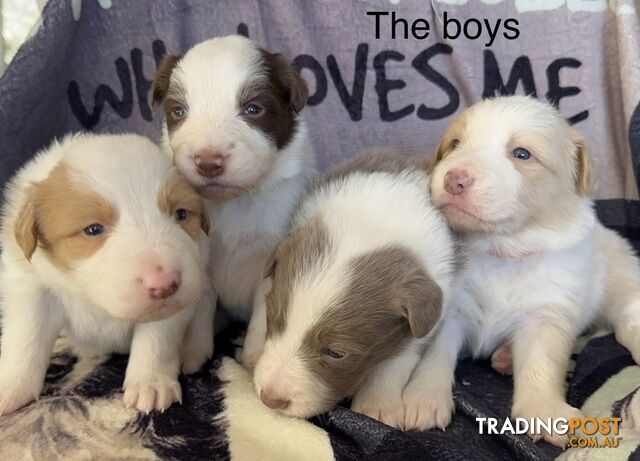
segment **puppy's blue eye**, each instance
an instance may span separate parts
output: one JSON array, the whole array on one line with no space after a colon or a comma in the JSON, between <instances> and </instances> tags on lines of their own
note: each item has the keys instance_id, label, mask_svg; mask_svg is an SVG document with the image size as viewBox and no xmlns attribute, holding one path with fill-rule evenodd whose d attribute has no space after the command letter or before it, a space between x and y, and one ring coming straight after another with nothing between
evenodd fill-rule
<instances>
[{"instance_id":1,"label":"puppy's blue eye","mask_svg":"<svg viewBox=\"0 0 640 461\"><path fill-rule=\"evenodd\" d=\"M263 110L259 107L253 104L248 104L244 109L244 113L248 115L257 115L261 113Z\"/></svg>"},{"instance_id":2,"label":"puppy's blue eye","mask_svg":"<svg viewBox=\"0 0 640 461\"><path fill-rule=\"evenodd\" d=\"M344 357L344 354L333 349L329 348L324 351L324 354L334 359L340 359Z\"/></svg>"},{"instance_id":3,"label":"puppy's blue eye","mask_svg":"<svg viewBox=\"0 0 640 461\"><path fill-rule=\"evenodd\" d=\"M96 223L95 223L86 227L83 231L86 235L91 237L99 235L103 233L105 229L103 225Z\"/></svg>"},{"instance_id":4,"label":"puppy's blue eye","mask_svg":"<svg viewBox=\"0 0 640 461\"><path fill-rule=\"evenodd\" d=\"M171 112L172 115L174 119L182 119L186 117L186 110L185 108L181 106L176 106Z\"/></svg>"},{"instance_id":5,"label":"puppy's blue eye","mask_svg":"<svg viewBox=\"0 0 640 461\"><path fill-rule=\"evenodd\" d=\"M179 221L183 221L187 219L188 217L188 211L185 209L177 209L174 214L176 220Z\"/></svg>"},{"instance_id":6,"label":"puppy's blue eye","mask_svg":"<svg viewBox=\"0 0 640 461\"><path fill-rule=\"evenodd\" d=\"M512 156L517 159L522 160L528 160L532 157L531 156L530 152L523 148L517 148L512 151Z\"/></svg>"}]
</instances>

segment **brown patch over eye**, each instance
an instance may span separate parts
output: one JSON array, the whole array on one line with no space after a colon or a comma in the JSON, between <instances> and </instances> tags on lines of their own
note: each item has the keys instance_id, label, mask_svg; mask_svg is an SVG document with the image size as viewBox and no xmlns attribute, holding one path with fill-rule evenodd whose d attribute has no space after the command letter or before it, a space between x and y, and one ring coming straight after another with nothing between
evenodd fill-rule
<instances>
[{"instance_id":1,"label":"brown patch over eye","mask_svg":"<svg viewBox=\"0 0 640 461\"><path fill-rule=\"evenodd\" d=\"M168 131L171 133L173 131L181 125L187 117L187 109L186 104L175 98L169 97L163 101L163 106L165 113L165 117Z\"/></svg>"},{"instance_id":2,"label":"brown patch over eye","mask_svg":"<svg viewBox=\"0 0 640 461\"><path fill-rule=\"evenodd\" d=\"M352 394L366 376L367 372L383 361L393 356L413 337L424 337L437 325L442 313L442 290L425 271L422 265L410 251L401 247L391 246L357 257L350 265L350 281L345 291L306 334L303 343L303 351L309 369L331 389L336 401ZM326 353L330 350L338 353L342 356L339 360Z\"/></svg>"},{"instance_id":3,"label":"brown patch over eye","mask_svg":"<svg viewBox=\"0 0 640 461\"><path fill-rule=\"evenodd\" d=\"M193 239L197 241L201 230L208 234L210 229L208 215L201 198L191 186L186 179L177 173L173 173L163 184L158 193L158 203L161 210L166 214L175 219L178 223Z\"/></svg>"},{"instance_id":4,"label":"brown patch over eye","mask_svg":"<svg viewBox=\"0 0 640 461\"><path fill-rule=\"evenodd\" d=\"M320 218L315 218L305 227L293 231L279 243L274 255L267 266L265 276L273 277L271 290L266 299L267 305L267 338L280 334L285 330L290 300L289 295L297 280L317 269L331 249L331 245L325 225Z\"/></svg>"},{"instance_id":5,"label":"brown patch over eye","mask_svg":"<svg viewBox=\"0 0 640 461\"><path fill-rule=\"evenodd\" d=\"M161 102L166 98L169 91L172 73L182 57L181 55L169 55L164 56L158 66L151 88L151 97L152 105L155 105Z\"/></svg>"},{"instance_id":6,"label":"brown patch over eye","mask_svg":"<svg viewBox=\"0 0 640 461\"><path fill-rule=\"evenodd\" d=\"M266 78L257 81L247 82L240 90L237 96L237 104L239 115L249 124L259 130L272 139L277 148L281 149L287 145L295 133L297 126L296 113L300 112L305 105L308 97L308 91L306 83L288 60L279 54L271 53L260 49L261 59L261 66L266 72Z\"/></svg>"},{"instance_id":7,"label":"brown patch over eye","mask_svg":"<svg viewBox=\"0 0 640 461\"><path fill-rule=\"evenodd\" d=\"M117 222L117 214L114 208L103 196L73 181L71 168L61 162L51 173L47 179L34 185L32 196L35 233L39 245L55 266L64 271L69 271L75 262L88 258L100 249L106 241L110 230ZM86 228L97 223L104 228L104 232L92 236L85 233Z\"/></svg>"}]
</instances>

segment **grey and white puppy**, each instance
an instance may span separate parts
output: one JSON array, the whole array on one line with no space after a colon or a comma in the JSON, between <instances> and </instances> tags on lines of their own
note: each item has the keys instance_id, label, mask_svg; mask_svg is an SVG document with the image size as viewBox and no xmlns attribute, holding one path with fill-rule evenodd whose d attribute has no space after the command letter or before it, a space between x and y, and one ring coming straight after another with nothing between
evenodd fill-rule
<instances>
[{"instance_id":1,"label":"grey and white puppy","mask_svg":"<svg viewBox=\"0 0 640 461\"><path fill-rule=\"evenodd\" d=\"M454 263L454 243L443 218L429 201L427 163L388 152L367 153L331 173L313 187L295 215L290 232L279 244L266 271L261 303L257 303L246 341L244 355L250 368L255 364L254 383L264 405L295 417L309 417L328 410L345 397L353 396L352 409L397 427L404 427L403 389L420 358L425 344L442 316L443 306L451 282Z\"/></svg>"}]
</instances>

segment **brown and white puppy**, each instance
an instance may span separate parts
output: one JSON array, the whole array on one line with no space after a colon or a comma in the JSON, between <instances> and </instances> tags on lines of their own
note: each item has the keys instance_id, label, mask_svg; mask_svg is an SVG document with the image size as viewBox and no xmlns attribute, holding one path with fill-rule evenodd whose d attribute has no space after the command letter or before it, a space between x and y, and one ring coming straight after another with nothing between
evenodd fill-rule
<instances>
[{"instance_id":1,"label":"brown and white puppy","mask_svg":"<svg viewBox=\"0 0 640 461\"><path fill-rule=\"evenodd\" d=\"M397 427L404 426L403 389L441 315L452 275L453 241L443 218L431 204L427 193L428 178L423 160L406 159L391 153L369 153L338 169L316 185L302 203L294 218L291 231L279 244L268 267L262 290L262 302L257 304L245 345L247 357L260 357L255 367L254 380L257 392L265 405L294 417L309 417L328 410L345 397L353 396L352 409Z\"/></svg>"},{"instance_id":2,"label":"brown and white puppy","mask_svg":"<svg viewBox=\"0 0 640 461\"><path fill-rule=\"evenodd\" d=\"M262 277L262 269L276 244L286 231L292 213L301 198L309 179L315 173L315 163L301 111L305 106L308 94L306 83L283 55L268 52L243 36L228 36L211 39L198 44L181 56L170 55L165 57L159 68L152 87L153 103L162 103L165 114L163 130L163 147L189 181L206 200L214 225L212 232L212 276L220 301L233 317L248 320L252 309L255 290ZM194 350L206 343L213 347L208 322L198 321L202 328L193 330L197 337L192 340ZM212 353L210 349L202 352L203 358Z\"/></svg>"},{"instance_id":3,"label":"brown and white puppy","mask_svg":"<svg viewBox=\"0 0 640 461\"><path fill-rule=\"evenodd\" d=\"M0 293L2 297L2 328L0 366L0 415L12 412L40 395L54 342L63 328L72 340L101 352L130 353L124 386L124 402L145 412L167 408L172 402L181 400L181 389L177 379L180 366L180 348L184 333L197 304L206 302L202 295L207 282L206 269L208 218L200 197L171 164L170 160L148 139L134 135L79 135L70 137L40 153L18 172L6 189L7 201L3 209L1 237L3 270L0 274Z\"/></svg>"},{"instance_id":4,"label":"brown and white puppy","mask_svg":"<svg viewBox=\"0 0 640 461\"><path fill-rule=\"evenodd\" d=\"M475 357L487 357L496 351L493 363L503 371L509 371L509 352L501 344L510 341L513 355L514 397L511 416L526 418L559 418L580 417L580 412L566 403L564 384L569 359L576 337L600 315L614 327L617 339L631 351L636 361L640 361L640 267L630 245L613 231L605 229L597 220L590 197L594 182L593 171L584 138L568 124L552 106L531 98L513 96L485 100L470 107L451 123L439 146L431 183L431 193L434 204L443 212L452 228L459 233L461 246L469 258L460 278L461 288L453 291L456 301L443 323L441 331L405 391L405 395L426 408L415 424L416 428L445 427L450 420L453 404L451 388L456 359L461 348L468 347ZM560 434L529 434L561 446L567 439Z\"/></svg>"}]
</instances>

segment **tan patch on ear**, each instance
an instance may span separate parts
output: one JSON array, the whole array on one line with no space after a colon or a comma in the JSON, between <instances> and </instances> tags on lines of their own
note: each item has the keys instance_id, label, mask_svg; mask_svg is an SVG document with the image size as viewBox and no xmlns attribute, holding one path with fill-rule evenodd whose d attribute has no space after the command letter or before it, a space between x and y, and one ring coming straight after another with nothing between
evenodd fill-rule
<instances>
[{"instance_id":1,"label":"tan patch on ear","mask_svg":"<svg viewBox=\"0 0 640 461\"><path fill-rule=\"evenodd\" d=\"M434 157L434 165L441 160L444 156L444 147L443 142L444 141L440 140L436 148L436 151Z\"/></svg>"},{"instance_id":2,"label":"tan patch on ear","mask_svg":"<svg viewBox=\"0 0 640 461\"><path fill-rule=\"evenodd\" d=\"M263 274L263 278L266 279L274 276L277 264L276 256L275 255L275 250L268 259L265 265L265 268Z\"/></svg>"},{"instance_id":3,"label":"tan patch on ear","mask_svg":"<svg viewBox=\"0 0 640 461\"><path fill-rule=\"evenodd\" d=\"M572 130L571 140L576 153L576 186L579 193L584 196L591 196L595 190L596 180L595 173L585 140L581 134L574 130Z\"/></svg>"},{"instance_id":4,"label":"tan patch on ear","mask_svg":"<svg viewBox=\"0 0 640 461\"><path fill-rule=\"evenodd\" d=\"M27 191L28 199L19 213L14 226L14 234L16 241L27 259L30 260L37 246L37 228L35 218L34 202L33 198L32 191Z\"/></svg>"},{"instance_id":5,"label":"tan patch on ear","mask_svg":"<svg viewBox=\"0 0 640 461\"><path fill-rule=\"evenodd\" d=\"M45 180L33 186L33 206L38 242L47 257L55 266L64 271L70 271L75 262L88 258L100 249L107 240L109 229L113 227L117 219L117 215L111 204L101 195L73 181L71 169L65 163L60 163ZM95 236L86 236L83 229L92 224L102 224L105 228L105 233Z\"/></svg>"},{"instance_id":6,"label":"tan patch on ear","mask_svg":"<svg viewBox=\"0 0 640 461\"><path fill-rule=\"evenodd\" d=\"M154 106L162 101L166 98L169 88L171 75L176 65L182 57L182 55L165 55L158 66L151 88L151 96L150 98Z\"/></svg>"},{"instance_id":7,"label":"tan patch on ear","mask_svg":"<svg viewBox=\"0 0 640 461\"><path fill-rule=\"evenodd\" d=\"M446 154L452 150L455 139L461 140L464 133L465 126L465 122L463 118L464 114L462 115L454 118L449 124L445 133L439 143L436 149L434 164L438 162L444 158Z\"/></svg>"},{"instance_id":8,"label":"tan patch on ear","mask_svg":"<svg viewBox=\"0 0 640 461\"><path fill-rule=\"evenodd\" d=\"M207 211L201 198L184 177L179 174L174 172L163 184L158 193L158 203L161 210L169 216L173 217L177 209L187 209L188 215L186 219L177 223L197 242L201 230L208 235L210 230L210 223Z\"/></svg>"}]
</instances>

